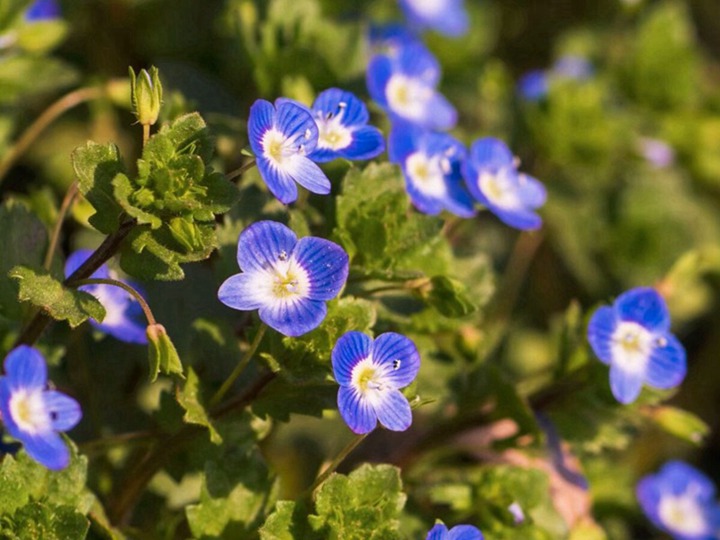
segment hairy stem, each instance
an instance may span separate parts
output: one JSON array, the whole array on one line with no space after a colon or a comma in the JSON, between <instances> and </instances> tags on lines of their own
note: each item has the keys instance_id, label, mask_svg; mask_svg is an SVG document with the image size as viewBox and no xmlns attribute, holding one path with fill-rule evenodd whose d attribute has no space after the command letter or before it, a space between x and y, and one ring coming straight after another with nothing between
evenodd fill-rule
<instances>
[{"instance_id":1,"label":"hairy stem","mask_svg":"<svg viewBox=\"0 0 720 540\"><path fill-rule=\"evenodd\" d=\"M345 459L370 433L365 433L367 434L359 435L352 439L340 452L330 464L316 479L312 485L308 488L307 493L312 494L337 468Z\"/></svg>"},{"instance_id":2,"label":"hairy stem","mask_svg":"<svg viewBox=\"0 0 720 540\"><path fill-rule=\"evenodd\" d=\"M141 294L138 291L128 284L121 281L109 278L89 278L75 281L74 283L77 287L84 285L101 284L110 285L118 287L124 290L134 297L141 307L148 322L148 325L155 325L156 321L148 304Z\"/></svg>"},{"instance_id":3,"label":"hairy stem","mask_svg":"<svg viewBox=\"0 0 720 540\"><path fill-rule=\"evenodd\" d=\"M241 176L245 172L251 168L256 165L256 160L252 159L240 167L231 172L226 175L226 179L230 181Z\"/></svg>"},{"instance_id":4,"label":"hairy stem","mask_svg":"<svg viewBox=\"0 0 720 540\"><path fill-rule=\"evenodd\" d=\"M78 182L74 181L70 186L61 204L48 249L44 262L44 268L49 271L54 257L63 223L70 208L78 192Z\"/></svg>"},{"instance_id":5,"label":"hairy stem","mask_svg":"<svg viewBox=\"0 0 720 540\"><path fill-rule=\"evenodd\" d=\"M20 156L24 153L47 127L64 113L78 105L105 96L105 87L88 87L75 90L60 98L46 109L23 133L12 147L8 150L0 161L0 183Z\"/></svg>"}]
</instances>

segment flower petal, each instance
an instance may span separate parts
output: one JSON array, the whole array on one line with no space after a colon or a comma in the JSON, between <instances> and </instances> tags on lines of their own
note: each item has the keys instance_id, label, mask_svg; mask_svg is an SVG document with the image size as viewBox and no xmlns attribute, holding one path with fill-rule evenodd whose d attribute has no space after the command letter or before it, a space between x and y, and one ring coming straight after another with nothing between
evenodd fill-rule
<instances>
[{"instance_id":1,"label":"flower petal","mask_svg":"<svg viewBox=\"0 0 720 540\"><path fill-rule=\"evenodd\" d=\"M353 369L359 362L371 355L373 339L363 333L356 331L349 331L338 339L332 351L332 363L335 380L341 385L350 385L352 378L352 373Z\"/></svg>"},{"instance_id":2,"label":"flower petal","mask_svg":"<svg viewBox=\"0 0 720 540\"><path fill-rule=\"evenodd\" d=\"M328 240L315 237L304 237L298 241L293 256L298 263L306 272L310 281L310 288L308 292L308 297L314 300L322 300L326 301L336 297L346 282L349 270L349 257L342 247Z\"/></svg>"},{"instance_id":3,"label":"flower petal","mask_svg":"<svg viewBox=\"0 0 720 540\"><path fill-rule=\"evenodd\" d=\"M21 345L11 351L5 359L4 365L9 386L13 389L20 388L45 388L47 381L47 368L46 363L42 355L35 349L26 345Z\"/></svg>"},{"instance_id":4,"label":"flower petal","mask_svg":"<svg viewBox=\"0 0 720 540\"><path fill-rule=\"evenodd\" d=\"M258 280L262 278L265 273L257 270L231 276L221 285L218 291L218 299L224 304L234 309L245 311L258 309L268 301L262 294L262 288L258 287Z\"/></svg>"},{"instance_id":5,"label":"flower petal","mask_svg":"<svg viewBox=\"0 0 720 540\"><path fill-rule=\"evenodd\" d=\"M30 457L42 465L52 470L60 470L66 467L70 461L70 456L68 448L60 435L53 431L49 431L31 436L26 435L22 440L25 449Z\"/></svg>"},{"instance_id":6,"label":"flower petal","mask_svg":"<svg viewBox=\"0 0 720 540\"><path fill-rule=\"evenodd\" d=\"M400 334L390 332L379 335L375 340L373 346L373 363L384 368L383 382L390 381L397 388L401 388L410 384L416 377L420 367L420 356L416 346L410 339Z\"/></svg>"},{"instance_id":7,"label":"flower petal","mask_svg":"<svg viewBox=\"0 0 720 540\"><path fill-rule=\"evenodd\" d=\"M447 540L483 540L483 536L481 532L475 527L470 525L457 525L450 530L448 535Z\"/></svg>"},{"instance_id":8,"label":"flower petal","mask_svg":"<svg viewBox=\"0 0 720 540\"><path fill-rule=\"evenodd\" d=\"M79 403L74 399L58 391L51 390L43 393L43 399L46 409L52 420L52 426L55 431L66 431L71 429L79 422L82 417L82 412Z\"/></svg>"},{"instance_id":9,"label":"flower petal","mask_svg":"<svg viewBox=\"0 0 720 540\"><path fill-rule=\"evenodd\" d=\"M687 369L686 356L685 350L680 342L672 334L667 334L656 338L658 345L653 349L646 369L645 380L650 386L661 389L668 389L679 385L685 377Z\"/></svg>"},{"instance_id":10,"label":"flower petal","mask_svg":"<svg viewBox=\"0 0 720 540\"><path fill-rule=\"evenodd\" d=\"M655 289L647 287L639 287L626 292L619 296L615 301L614 306L620 319L623 320L636 322L650 331L664 332L670 329L670 318L668 309L663 298Z\"/></svg>"},{"instance_id":11,"label":"flower petal","mask_svg":"<svg viewBox=\"0 0 720 540\"><path fill-rule=\"evenodd\" d=\"M330 88L320 93L316 98L313 104L312 109L314 113L321 113L324 118L328 114L335 116L342 114L341 123L345 126L362 126L368 123L369 115L366 105L352 93L336 88Z\"/></svg>"},{"instance_id":12,"label":"flower petal","mask_svg":"<svg viewBox=\"0 0 720 540\"><path fill-rule=\"evenodd\" d=\"M342 417L351 430L357 434L363 434L368 433L377 427L377 419L374 411L365 398L351 387L341 386L338 391L338 408Z\"/></svg>"},{"instance_id":13,"label":"flower petal","mask_svg":"<svg viewBox=\"0 0 720 540\"><path fill-rule=\"evenodd\" d=\"M327 313L327 308L324 302L305 298L296 298L291 300L278 300L271 304L267 304L260 307L258 312L260 319L274 329L286 336L295 337L302 335L316 328L321 324Z\"/></svg>"},{"instance_id":14,"label":"flower petal","mask_svg":"<svg viewBox=\"0 0 720 540\"><path fill-rule=\"evenodd\" d=\"M412 413L408 401L399 390L390 389L379 392L379 398L371 401L374 410L380 423L386 428L393 431L403 431L409 428L412 422Z\"/></svg>"},{"instance_id":15,"label":"flower petal","mask_svg":"<svg viewBox=\"0 0 720 540\"><path fill-rule=\"evenodd\" d=\"M534 230L539 229L542 225L542 218L536 213L529 210L521 209L507 209L491 204L486 205L501 221L507 225L520 230Z\"/></svg>"},{"instance_id":16,"label":"flower petal","mask_svg":"<svg viewBox=\"0 0 720 540\"><path fill-rule=\"evenodd\" d=\"M447 540L447 536L448 530L446 526L441 523L437 523L439 524L434 525L432 529L428 533L426 540Z\"/></svg>"},{"instance_id":17,"label":"flower petal","mask_svg":"<svg viewBox=\"0 0 720 540\"><path fill-rule=\"evenodd\" d=\"M433 54L422 44L411 43L402 48L397 58L396 69L401 73L410 77L419 79L429 86L435 87L439 82L441 75L441 71L440 64Z\"/></svg>"},{"instance_id":18,"label":"flower petal","mask_svg":"<svg viewBox=\"0 0 720 540\"><path fill-rule=\"evenodd\" d=\"M256 165L263 180L272 194L284 204L289 204L295 201L298 195L297 186L294 179L288 171L282 170L267 159L258 154L256 160Z\"/></svg>"},{"instance_id":19,"label":"flower petal","mask_svg":"<svg viewBox=\"0 0 720 540\"><path fill-rule=\"evenodd\" d=\"M621 404L628 404L634 401L639 395L643 384L644 374L643 370L625 370L614 362L610 367L610 384L613 395Z\"/></svg>"},{"instance_id":20,"label":"flower petal","mask_svg":"<svg viewBox=\"0 0 720 540\"><path fill-rule=\"evenodd\" d=\"M615 312L610 306L602 306L595 311L588 325L588 340L595 354L603 363L608 364L612 361L612 337L617 325L617 321L615 316Z\"/></svg>"},{"instance_id":21,"label":"flower petal","mask_svg":"<svg viewBox=\"0 0 720 540\"><path fill-rule=\"evenodd\" d=\"M426 105L425 113L424 125L430 129L437 130L448 130L454 127L457 123L457 110L443 95L438 92L434 92L433 96Z\"/></svg>"},{"instance_id":22,"label":"flower petal","mask_svg":"<svg viewBox=\"0 0 720 540\"><path fill-rule=\"evenodd\" d=\"M419 144L418 142L426 130L422 129L418 125L398 118L394 119L388 140L388 152L390 162L402 164L410 154L418 150Z\"/></svg>"},{"instance_id":23,"label":"flower petal","mask_svg":"<svg viewBox=\"0 0 720 540\"><path fill-rule=\"evenodd\" d=\"M385 90L389 80L393 73L392 62L390 58L384 55L377 55L372 57L368 65L366 73L366 82L369 93L372 99L384 109L388 109L388 103Z\"/></svg>"},{"instance_id":24,"label":"flower petal","mask_svg":"<svg viewBox=\"0 0 720 540\"><path fill-rule=\"evenodd\" d=\"M254 154L258 157L262 156L264 151L262 143L265 132L273 127L275 120L276 111L271 103L263 99L259 99L254 102L250 109L247 128L249 141Z\"/></svg>"},{"instance_id":25,"label":"flower petal","mask_svg":"<svg viewBox=\"0 0 720 540\"><path fill-rule=\"evenodd\" d=\"M66 261L64 269L64 274L67 278L78 269L92 254L94 250L86 249L79 249L71 254ZM94 278L99 278L101 279L110 277L107 265L104 264L89 277Z\"/></svg>"},{"instance_id":26,"label":"flower petal","mask_svg":"<svg viewBox=\"0 0 720 540\"><path fill-rule=\"evenodd\" d=\"M338 151L339 156L350 160L365 160L374 158L383 153L385 149L385 141L382 132L377 128L373 126L363 126L353 131L352 136L352 141L349 146Z\"/></svg>"},{"instance_id":27,"label":"flower petal","mask_svg":"<svg viewBox=\"0 0 720 540\"><path fill-rule=\"evenodd\" d=\"M514 159L513 154L504 142L498 139L490 137L487 137L478 139L471 144L470 151L470 160L474 169L478 171L481 169L489 169L496 170L500 168L512 166ZM476 183L477 173L471 178L465 178L469 182Z\"/></svg>"},{"instance_id":28,"label":"flower petal","mask_svg":"<svg viewBox=\"0 0 720 540\"><path fill-rule=\"evenodd\" d=\"M240 234L238 242L237 260L240 268L246 272L253 270L265 270L273 266L277 261L287 259L293 250L297 242L297 237L291 229L280 223L266 220L253 223Z\"/></svg>"},{"instance_id":29,"label":"flower petal","mask_svg":"<svg viewBox=\"0 0 720 540\"><path fill-rule=\"evenodd\" d=\"M294 144L303 146L307 154L311 153L316 147L318 136L318 128L308 108L304 106L287 99L276 100L277 117L276 118L276 127L284 136L295 141Z\"/></svg>"},{"instance_id":30,"label":"flower petal","mask_svg":"<svg viewBox=\"0 0 720 540\"><path fill-rule=\"evenodd\" d=\"M287 159L287 164L285 169L292 179L313 193L320 194L328 194L331 190L331 185L329 180L320 167L306 156L298 155L294 155Z\"/></svg>"},{"instance_id":31,"label":"flower petal","mask_svg":"<svg viewBox=\"0 0 720 540\"><path fill-rule=\"evenodd\" d=\"M547 196L547 192L543 184L532 176L522 173L518 173L519 195L522 202L526 207L533 208L537 208L541 206L546 202Z\"/></svg>"}]
</instances>

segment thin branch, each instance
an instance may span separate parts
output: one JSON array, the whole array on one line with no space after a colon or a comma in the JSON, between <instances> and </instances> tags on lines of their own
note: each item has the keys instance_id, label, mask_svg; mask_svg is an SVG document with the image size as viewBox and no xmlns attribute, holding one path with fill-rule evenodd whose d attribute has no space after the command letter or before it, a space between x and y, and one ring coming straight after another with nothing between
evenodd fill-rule
<instances>
[{"instance_id":1,"label":"thin branch","mask_svg":"<svg viewBox=\"0 0 720 540\"><path fill-rule=\"evenodd\" d=\"M253 157L253 159L242 165L242 166L227 174L226 175L226 179L230 181L234 180L234 179L239 177L252 167L256 165L256 161Z\"/></svg>"},{"instance_id":2,"label":"thin branch","mask_svg":"<svg viewBox=\"0 0 720 540\"><path fill-rule=\"evenodd\" d=\"M156 321L148 304L141 294L138 291L128 284L118 280L110 278L89 278L87 279L78 280L73 283L77 286L99 284L109 285L118 287L129 293L140 305L144 313L149 325L155 325Z\"/></svg>"},{"instance_id":3,"label":"thin branch","mask_svg":"<svg viewBox=\"0 0 720 540\"><path fill-rule=\"evenodd\" d=\"M54 257L63 223L70 208L78 192L78 182L74 181L70 186L62 202L52 234L51 240L46 255L44 262L44 268L49 271Z\"/></svg>"}]
</instances>

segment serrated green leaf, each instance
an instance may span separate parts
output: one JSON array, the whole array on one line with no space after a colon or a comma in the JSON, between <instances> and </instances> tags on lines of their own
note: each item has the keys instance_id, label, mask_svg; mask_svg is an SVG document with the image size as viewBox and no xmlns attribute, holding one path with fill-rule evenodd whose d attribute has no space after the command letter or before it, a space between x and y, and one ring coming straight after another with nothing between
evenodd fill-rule
<instances>
[{"instance_id":1,"label":"serrated green leaf","mask_svg":"<svg viewBox=\"0 0 720 540\"><path fill-rule=\"evenodd\" d=\"M85 145L75 149L72 154L73 169L77 177L80 190L96 211L89 219L90 223L101 232L109 234L118 229L123 210L114 197L113 179L124 171L124 166L122 162L118 148L113 143L104 145L89 141Z\"/></svg>"},{"instance_id":2,"label":"serrated green leaf","mask_svg":"<svg viewBox=\"0 0 720 540\"><path fill-rule=\"evenodd\" d=\"M89 522L85 516L70 506L61 506L49 505L38 502L31 502L16 511L11 520L11 526L7 527L0 525L0 532L3 538L15 540L81 540L86 537L89 527Z\"/></svg>"},{"instance_id":3,"label":"serrated green leaf","mask_svg":"<svg viewBox=\"0 0 720 540\"><path fill-rule=\"evenodd\" d=\"M0 259L0 276L6 277L12 268L19 265L38 267L42 265L47 243L47 233L45 228L35 215L28 211L23 205L7 201L0 207L0 251L3 255ZM18 286L15 281L8 279L0 279L0 315L15 319L20 317L20 306L18 302Z\"/></svg>"},{"instance_id":4,"label":"serrated green leaf","mask_svg":"<svg viewBox=\"0 0 720 540\"><path fill-rule=\"evenodd\" d=\"M183 366L176 349L165 329L161 324L152 324L147 327L149 364L149 374L151 382L155 381L160 372L171 375L176 374L183 378Z\"/></svg>"},{"instance_id":5,"label":"serrated green leaf","mask_svg":"<svg viewBox=\"0 0 720 540\"><path fill-rule=\"evenodd\" d=\"M45 271L36 271L28 267L18 266L10 271L9 276L18 282L19 286L18 298L46 311L51 317L57 320L67 320L71 327L75 327L91 317L101 323L106 314L105 309L99 301L92 295L83 291L67 288Z\"/></svg>"},{"instance_id":6,"label":"serrated green leaf","mask_svg":"<svg viewBox=\"0 0 720 540\"><path fill-rule=\"evenodd\" d=\"M389 465L375 465L365 464L348 475L333 474L322 484L315 494L316 515L310 516L309 521L315 530L327 533L327 537L348 540L389 540L401 537L398 530L398 516L404 506L406 497L403 492L399 469Z\"/></svg>"},{"instance_id":7,"label":"serrated green leaf","mask_svg":"<svg viewBox=\"0 0 720 540\"><path fill-rule=\"evenodd\" d=\"M425 300L444 316L454 318L464 317L476 311L478 306L469 298L466 288L463 283L445 276L435 276L430 279L430 289Z\"/></svg>"},{"instance_id":8,"label":"serrated green leaf","mask_svg":"<svg viewBox=\"0 0 720 540\"><path fill-rule=\"evenodd\" d=\"M310 529L307 520L307 510L302 503L298 504L294 501L278 501L274 510L267 519L259 531L261 540L322 540L322 537Z\"/></svg>"},{"instance_id":9,"label":"serrated green leaf","mask_svg":"<svg viewBox=\"0 0 720 540\"><path fill-rule=\"evenodd\" d=\"M207 412L204 405L200 402L200 382L194 370L190 366L187 371L187 377L182 389L178 388L176 392L176 398L178 402L185 410L185 414L183 420L188 423L201 425L208 428L211 441L216 444L222 444L222 438L213 425Z\"/></svg>"}]
</instances>

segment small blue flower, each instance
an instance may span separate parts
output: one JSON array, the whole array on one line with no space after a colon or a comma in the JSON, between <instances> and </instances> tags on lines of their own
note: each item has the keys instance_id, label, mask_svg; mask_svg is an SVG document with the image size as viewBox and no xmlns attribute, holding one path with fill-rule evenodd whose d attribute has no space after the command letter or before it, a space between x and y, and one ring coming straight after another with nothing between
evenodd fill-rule
<instances>
[{"instance_id":1,"label":"small blue flower","mask_svg":"<svg viewBox=\"0 0 720 540\"><path fill-rule=\"evenodd\" d=\"M22 442L26 451L30 457L47 468L58 470L66 467L69 463L70 457L68 449L59 433L72 429L80 420L82 416L80 406L75 400L60 392L47 389L47 369L44 358L36 349L26 346L19 346L8 354L4 362L5 375L0 378L0 415L9 435Z\"/></svg>"},{"instance_id":2,"label":"small blue flower","mask_svg":"<svg viewBox=\"0 0 720 540\"><path fill-rule=\"evenodd\" d=\"M299 239L287 226L271 221L261 221L253 224L241 233L238 242L237 260L242 273L231 276L221 286L218 292L218 299L229 307L240 310L259 310L259 318L268 325L286 336L300 336L319 326L327 312L326 302L336 297L344 285L349 271L349 257L339 245L321 238L307 237Z\"/></svg>"},{"instance_id":3,"label":"small blue flower","mask_svg":"<svg viewBox=\"0 0 720 540\"><path fill-rule=\"evenodd\" d=\"M675 152L671 146L665 142L659 139L641 137L638 142L639 152L652 167L658 169L666 168L672 166L675 161Z\"/></svg>"},{"instance_id":4,"label":"small blue flower","mask_svg":"<svg viewBox=\"0 0 720 540\"><path fill-rule=\"evenodd\" d=\"M500 140L488 137L477 140L471 145L469 158L463 163L463 173L468 189L475 199L484 205L502 221L512 227L523 230L538 229L542 224L541 218L534 210L543 205L546 199L545 187L535 178L517 171L517 161L507 146Z\"/></svg>"},{"instance_id":5,"label":"small blue flower","mask_svg":"<svg viewBox=\"0 0 720 540\"><path fill-rule=\"evenodd\" d=\"M30 22L55 19L61 17L61 11L59 6L57 0L37 0L29 6L25 12L25 20Z\"/></svg>"},{"instance_id":6,"label":"small blue flower","mask_svg":"<svg viewBox=\"0 0 720 540\"><path fill-rule=\"evenodd\" d=\"M392 23L380 25L371 24L368 31L368 40L372 54L386 54L390 56L395 56L402 49L410 45L424 47L423 43L415 33L402 24Z\"/></svg>"},{"instance_id":7,"label":"small blue flower","mask_svg":"<svg viewBox=\"0 0 720 540\"><path fill-rule=\"evenodd\" d=\"M362 160L371 159L382 153L385 148L385 142L382 134L378 128L366 125L370 119L366 105L352 93L335 88L331 88L320 93L315 100L311 110L312 115L318 128L318 139L316 148L308 157L316 162L327 162L337 158L342 158L350 160Z\"/></svg>"},{"instance_id":8,"label":"small blue flower","mask_svg":"<svg viewBox=\"0 0 720 540\"><path fill-rule=\"evenodd\" d=\"M390 116L412 122L428 129L439 130L451 129L457 121L457 111L436 89L441 73L438 61L423 45L409 44L392 55L376 55L370 61L367 72L367 84L370 95Z\"/></svg>"},{"instance_id":9,"label":"small blue flower","mask_svg":"<svg viewBox=\"0 0 720 540\"><path fill-rule=\"evenodd\" d=\"M469 525L458 525L449 530L444 524L438 523L429 531L426 540L483 540L483 534L476 527Z\"/></svg>"},{"instance_id":10,"label":"small blue flower","mask_svg":"<svg viewBox=\"0 0 720 540\"><path fill-rule=\"evenodd\" d=\"M112 285L95 284L80 286L79 289L91 294L97 298L106 310L106 315L101 323L91 319L90 324L101 331L127 343L142 344L147 344L146 324L142 310L138 302L127 291ZM65 275L69 276L87 260L92 255L92 250L80 249L71 254L68 258L65 265ZM106 265L102 265L91 277L97 279L118 278L111 273ZM133 284L133 288L138 289L137 285Z\"/></svg>"},{"instance_id":11,"label":"small blue flower","mask_svg":"<svg viewBox=\"0 0 720 540\"><path fill-rule=\"evenodd\" d=\"M332 352L332 361L334 377L340 386L338 393L338 406L340 414L353 432L360 434L368 433L374 429L378 421L390 431L405 431L413 421L410 405L400 389L408 385L416 378L420 365L420 358L417 348L411 340L399 334L390 332L382 334L374 340L361 332L351 331L343 335L337 342Z\"/></svg>"},{"instance_id":12,"label":"small blue flower","mask_svg":"<svg viewBox=\"0 0 720 540\"><path fill-rule=\"evenodd\" d=\"M461 165L466 153L464 146L448 134L428 131L408 122L396 122L390 134L390 160L401 165L407 189L412 202L419 211L435 216L444 209L461 217L472 217L475 213L473 208L474 202L467 191L461 175Z\"/></svg>"},{"instance_id":13,"label":"small blue flower","mask_svg":"<svg viewBox=\"0 0 720 540\"><path fill-rule=\"evenodd\" d=\"M604 306L595 311L588 326L588 340L596 356L604 363L610 365L610 383L612 392L616 399L624 404L632 403L638 396L644 382L655 388L668 389L681 384L686 372L686 355L683 346L670 332L670 316L665 302L658 292L651 288L635 288L619 296L612 306Z\"/></svg>"},{"instance_id":14,"label":"small blue flower","mask_svg":"<svg viewBox=\"0 0 720 540\"><path fill-rule=\"evenodd\" d=\"M517 86L517 90L521 97L527 101L538 101L544 98L549 93L549 87L548 76L544 70L531 70L523 75L518 81Z\"/></svg>"},{"instance_id":15,"label":"small blue flower","mask_svg":"<svg viewBox=\"0 0 720 540\"><path fill-rule=\"evenodd\" d=\"M296 200L298 195L296 182L312 192L319 194L328 194L332 185L321 169L307 156L315 150L318 140L318 129L309 111L304 107L288 99L278 99L274 105L265 100L258 100L252 105L248 121L248 131L251 148L256 156L257 167L269 190L284 204L288 204Z\"/></svg>"},{"instance_id":16,"label":"small blue flower","mask_svg":"<svg viewBox=\"0 0 720 540\"><path fill-rule=\"evenodd\" d=\"M398 0L410 24L421 29L430 28L448 36L457 37L467 33L469 26L469 19L463 4L465 0Z\"/></svg>"},{"instance_id":17,"label":"small blue flower","mask_svg":"<svg viewBox=\"0 0 720 540\"><path fill-rule=\"evenodd\" d=\"M704 474L686 463L678 461L670 461L664 465L657 474L645 476L639 482L636 489L637 498L643 510L654 525L677 540L712 540L720 537L720 506L715 497L715 486Z\"/></svg>"}]
</instances>

